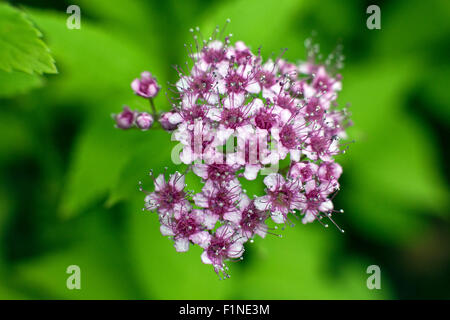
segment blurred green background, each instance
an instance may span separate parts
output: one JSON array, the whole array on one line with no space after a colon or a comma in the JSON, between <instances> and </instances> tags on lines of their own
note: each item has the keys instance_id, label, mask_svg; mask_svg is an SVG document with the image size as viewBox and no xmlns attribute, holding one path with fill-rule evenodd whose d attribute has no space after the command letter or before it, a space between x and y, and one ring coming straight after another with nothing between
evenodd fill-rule
<instances>
[{"instance_id":1,"label":"blurred green background","mask_svg":"<svg viewBox=\"0 0 450 320\"><path fill-rule=\"evenodd\" d=\"M41 33L55 60L58 73L28 74L18 70L0 72L0 299L363 299L450 298L449 166L448 147L450 112L450 3L446 1L308 1L304 0L164 1L29 1L8 1L24 13ZM336 198L336 207L346 210L335 219L347 232L343 234L332 228L324 229L317 223L286 228L283 240L270 236L247 246L244 262L231 264L231 280L219 281L211 266L201 264L199 247L184 254L176 253L170 240L160 235L156 215L141 211L144 195L138 191L138 180L151 189L147 173L151 168L158 172L167 165L172 172L176 168L170 160L171 136L159 130L145 132L115 130L110 113L120 111L123 103L144 111L146 102L132 94L129 83L144 70L150 70L167 89L166 81L174 83L177 75L171 66L187 60L183 44L190 40L189 28L199 26L206 35L217 25L222 25L227 17L233 20L226 31L232 32L234 41L243 40L255 50L261 45L264 58L287 47L286 58L295 61L305 58L304 40L315 31L323 53L327 54L339 43L344 44L343 90L339 98L341 106L349 103L355 125L348 132L356 141L339 160L344 168L341 191ZM81 7L81 30L68 30L66 9L72 3ZM381 7L381 30L368 30L366 9L372 3ZM81 290L68 290L66 268L73 263L81 268ZM381 290L368 290L366 268L373 263L381 268ZM155 100L158 110L167 110L171 107L163 93ZM251 187L257 190L261 185L255 182Z\"/></svg>"}]
</instances>

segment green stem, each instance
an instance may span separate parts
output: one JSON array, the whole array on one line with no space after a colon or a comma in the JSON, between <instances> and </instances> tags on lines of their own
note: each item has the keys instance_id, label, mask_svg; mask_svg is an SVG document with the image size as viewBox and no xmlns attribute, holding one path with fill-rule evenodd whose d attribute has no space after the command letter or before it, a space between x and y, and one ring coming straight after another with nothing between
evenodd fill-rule
<instances>
[{"instance_id":1,"label":"green stem","mask_svg":"<svg viewBox=\"0 0 450 320\"><path fill-rule=\"evenodd\" d=\"M154 121L158 120L157 119L157 114L153 99L154 98L149 98L150 105L152 110L153 118L154 116Z\"/></svg>"}]
</instances>

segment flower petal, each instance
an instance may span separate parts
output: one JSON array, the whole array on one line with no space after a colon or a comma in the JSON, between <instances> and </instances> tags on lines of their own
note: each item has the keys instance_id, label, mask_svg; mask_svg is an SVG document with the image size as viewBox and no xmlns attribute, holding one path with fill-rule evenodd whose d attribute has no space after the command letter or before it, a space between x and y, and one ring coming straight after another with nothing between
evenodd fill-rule
<instances>
[{"instance_id":1,"label":"flower petal","mask_svg":"<svg viewBox=\"0 0 450 320\"><path fill-rule=\"evenodd\" d=\"M160 227L160 231L163 236L173 236L174 234L173 229L166 225L161 225Z\"/></svg>"},{"instance_id":2,"label":"flower petal","mask_svg":"<svg viewBox=\"0 0 450 320\"><path fill-rule=\"evenodd\" d=\"M189 239L194 243L205 249L208 247L211 239L211 235L206 231L201 231L191 235Z\"/></svg>"},{"instance_id":3,"label":"flower petal","mask_svg":"<svg viewBox=\"0 0 450 320\"><path fill-rule=\"evenodd\" d=\"M274 191L275 190L284 184L285 182L284 177L277 173L272 173L263 179L264 183L268 188L270 191Z\"/></svg>"},{"instance_id":4,"label":"flower petal","mask_svg":"<svg viewBox=\"0 0 450 320\"><path fill-rule=\"evenodd\" d=\"M212 262L209 258L206 249L201 255L201 259L204 264L212 264Z\"/></svg>"},{"instance_id":5,"label":"flower petal","mask_svg":"<svg viewBox=\"0 0 450 320\"><path fill-rule=\"evenodd\" d=\"M177 252L185 252L189 250L189 239L185 238L177 238L175 241L174 245Z\"/></svg>"},{"instance_id":6,"label":"flower petal","mask_svg":"<svg viewBox=\"0 0 450 320\"><path fill-rule=\"evenodd\" d=\"M160 192L165 185L165 179L164 174L161 174L154 180L155 190L156 191Z\"/></svg>"}]
</instances>

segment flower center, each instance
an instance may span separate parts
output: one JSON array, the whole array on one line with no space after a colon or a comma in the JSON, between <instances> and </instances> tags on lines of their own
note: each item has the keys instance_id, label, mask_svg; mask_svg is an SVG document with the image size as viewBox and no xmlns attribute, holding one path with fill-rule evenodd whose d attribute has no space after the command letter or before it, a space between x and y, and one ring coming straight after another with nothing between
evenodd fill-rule
<instances>
[{"instance_id":1,"label":"flower center","mask_svg":"<svg viewBox=\"0 0 450 320\"><path fill-rule=\"evenodd\" d=\"M240 125L243 120L242 112L241 112L239 108L234 108L230 109L225 109L223 112L223 119L226 126L230 128L234 129Z\"/></svg>"},{"instance_id":2,"label":"flower center","mask_svg":"<svg viewBox=\"0 0 450 320\"><path fill-rule=\"evenodd\" d=\"M195 221L191 218L187 218L189 219L182 219L177 222L176 228L177 232L176 233L184 236L187 237L193 234L197 231L197 225Z\"/></svg>"},{"instance_id":3,"label":"flower center","mask_svg":"<svg viewBox=\"0 0 450 320\"><path fill-rule=\"evenodd\" d=\"M290 200L290 194L288 192L284 191L279 191L276 197L276 201L279 205L283 206L287 206L289 204Z\"/></svg>"},{"instance_id":4,"label":"flower center","mask_svg":"<svg viewBox=\"0 0 450 320\"><path fill-rule=\"evenodd\" d=\"M244 91L243 88L243 86L246 82L246 80L238 74L236 73L235 73L228 75L226 78L226 87L229 92L239 93L240 92Z\"/></svg>"},{"instance_id":5,"label":"flower center","mask_svg":"<svg viewBox=\"0 0 450 320\"><path fill-rule=\"evenodd\" d=\"M255 118L255 124L261 129L270 130L276 121L275 119L275 115L267 112L262 111L264 112L260 112Z\"/></svg>"},{"instance_id":6,"label":"flower center","mask_svg":"<svg viewBox=\"0 0 450 320\"><path fill-rule=\"evenodd\" d=\"M310 139L310 144L312 149L318 154L323 154L327 151L328 147L328 139L324 138L326 137L321 137L315 136Z\"/></svg>"},{"instance_id":7,"label":"flower center","mask_svg":"<svg viewBox=\"0 0 450 320\"><path fill-rule=\"evenodd\" d=\"M223 50L218 50L210 48L204 51L204 60L208 63L212 64L213 63L217 63L223 60L224 58L224 54Z\"/></svg>"},{"instance_id":8,"label":"flower center","mask_svg":"<svg viewBox=\"0 0 450 320\"><path fill-rule=\"evenodd\" d=\"M280 138L282 145L289 149L294 149L297 145L297 137L295 132L291 125L285 125L281 131L280 134Z\"/></svg>"}]
</instances>

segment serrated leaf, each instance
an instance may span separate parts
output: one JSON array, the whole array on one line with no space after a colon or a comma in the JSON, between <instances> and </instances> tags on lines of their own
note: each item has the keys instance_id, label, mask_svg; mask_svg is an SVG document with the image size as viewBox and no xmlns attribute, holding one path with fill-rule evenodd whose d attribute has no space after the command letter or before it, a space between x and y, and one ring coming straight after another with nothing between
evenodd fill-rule
<instances>
[{"instance_id":1,"label":"serrated leaf","mask_svg":"<svg viewBox=\"0 0 450 320\"><path fill-rule=\"evenodd\" d=\"M157 77L160 84L165 82L166 71L172 71L164 65L164 57L158 56L158 48L150 33L145 42L153 43L152 49L144 48L140 44L122 35L111 33L109 29L90 23L86 18L81 29L77 30L70 30L66 28L65 22L66 16L63 14L35 9L28 9L29 14L48 38L48 44L57 59L62 71L55 80L50 82L47 88L46 94L51 102L73 100L75 96L78 101L82 101L89 106L88 111L102 113L107 116L112 112L120 111L122 104L134 102L130 82L145 70L149 70ZM166 101L164 95L160 94L155 100L157 106ZM144 99L138 99L144 103Z\"/></svg>"},{"instance_id":2,"label":"serrated leaf","mask_svg":"<svg viewBox=\"0 0 450 320\"><path fill-rule=\"evenodd\" d=\"M0 6L0 69L9 72L16 70L25 72L30 74L35 73L41 74L44 73L57 73L56 66L47 46L41 39L42 34L34 26L25 13L7 4L2 3Z\"/></svg>"},{"instance_id":3,"label":"serrated leaf","mask_svg":"<svg viewBox=\"0 0 450 320\"><path fill-rule=\"evenodd\" d=\"M29 9L30 14L49 39L49 44L59 61L63 72L46 87L45 97L51 104L60 101L63 106L66 101L75 99L85 110L85 125L77 139L71 159L60 208L61 213L65 218L74 216L102 197L107 197L110 189L114 186L123 167L132 156L134 148L139 142L148 139L148 133L125 131L115 129L110 114L114 112L120 112L122 105L127 104L134 109L148 108L148 101L134 95L130 87L130 82L144 70L149 70L157 76L159 81L165 78L163 58L158 58L156 45L149 51L143 49L137 44L116 34L112 35L101 28L85 21L81 30L68 30L64 23L66 16L35 9ZM155 98L158 109L165 104L164 95ZM143 176L151 167L146 167L142 171Z\"/></svg>"},{"instance_id":4,"label":"serrated leaf","mask_svg":"<svg viewBox=\"0 0 450 320\"><path fill-rule=\"evenodd\" d=\"M0 69L0 97L5 98L11 97L18 94L22 94L26 93L31 90L42 86L43 82L42 78L39 76L34 74L30 74L18 71L7 72Z\"/></svg>"}]
</instances>

